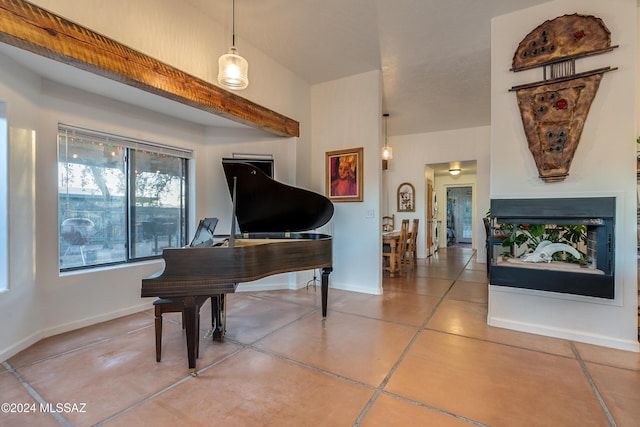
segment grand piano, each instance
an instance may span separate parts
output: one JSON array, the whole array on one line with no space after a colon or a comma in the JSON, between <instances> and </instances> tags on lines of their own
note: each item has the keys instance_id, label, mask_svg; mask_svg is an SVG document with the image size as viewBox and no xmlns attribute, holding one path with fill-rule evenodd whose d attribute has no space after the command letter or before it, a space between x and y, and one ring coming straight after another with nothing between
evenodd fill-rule
<instances>
[{"instance_id":1,"label":"grand piano","mask_svg":"<svg viewBox=\"0 0 640 427\"><path fill-rule=\"evenodd\" d=\"M169 299L182 305L186 336L189 368L195 376L199 326L199 308L206 299L211 298L212 308L212 330L214 340L222 338L226 330L225 294L235 292L238 283L252 281L279 273L317 269L321 269L321 297L323 318L327 313L328 279L332 269L332 239L330 235L308 232L327 223L333 215L334 207L330 200L319 194L275 181L253 165L228 158L222 163L232 200L233 216L237 219L238 231L233 220L230 235L214 237L223 240L223 244L211 247L165 248L162 254L165 264L164 270L142 280L141 296Z\"/></svg>"}]
</instances>

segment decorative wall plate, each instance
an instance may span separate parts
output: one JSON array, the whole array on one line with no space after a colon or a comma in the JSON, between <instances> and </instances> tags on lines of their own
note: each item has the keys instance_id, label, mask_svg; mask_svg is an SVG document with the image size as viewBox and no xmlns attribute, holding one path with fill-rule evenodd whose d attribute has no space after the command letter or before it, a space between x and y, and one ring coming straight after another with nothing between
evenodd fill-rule
<instances>
[{"instance_id":1,"label":"decorative wall plate","mask_svg":"<svg viewBox=\"0 0 640 427\"><path fill-rule=\"evenodd\" d=\"M569 173L569 169L579 142L587 115L604 73L617 69L609 67L579 73L575 73L575 61L580 58L607 52L618 46L611 46L610 33L601 19L591 16L575 14L559 17L545 22L528 34L520 43L514 55L512 66L512 71L516 72L543 66L543 81L516 86L510 89L516 92L518 103L529 148L534 158L541 179L547 182L563 181Z\"/></svg>"}]
</instances>

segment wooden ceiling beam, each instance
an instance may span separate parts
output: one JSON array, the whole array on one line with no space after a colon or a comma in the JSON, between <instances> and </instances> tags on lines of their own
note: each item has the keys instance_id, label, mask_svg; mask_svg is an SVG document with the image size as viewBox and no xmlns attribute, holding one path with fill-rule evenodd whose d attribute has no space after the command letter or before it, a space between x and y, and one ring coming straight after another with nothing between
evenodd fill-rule
<instances>
[{"instance_id":1,"label":"wooden ceiling beam","mask_svg":"<svg viewBox=\"0 0 640 427\"><path fill-rule=\"evenodd\" d=\"M296 121L159 61L144 54L23 0L0 0L0 41L13 46L165 98L280 136L299 137L299 123Z\"/></svg>"}]
</instances>

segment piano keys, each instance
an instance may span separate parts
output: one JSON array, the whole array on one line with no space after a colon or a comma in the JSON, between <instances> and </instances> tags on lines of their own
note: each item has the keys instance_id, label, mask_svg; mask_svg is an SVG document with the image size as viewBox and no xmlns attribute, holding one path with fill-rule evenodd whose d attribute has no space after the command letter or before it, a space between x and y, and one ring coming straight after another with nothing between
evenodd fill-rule
<instances>
[{"instance_id":1,"label":"piano keys","mask_svg":"<svg viewBox=\"0 0 640 427\"><path fill-rule=\"evenodd\" d=\"M327 223L333 215L333 203L323 195L277 182L252 165L235 161L223 161L223 168L233 201L235 216L241 232L237 233L232 229L226 245L213 247L165 248L162 255L165 262L164 270L142 280L141 296L167 298L181 303L184 308L189 370L195 375L197 334L198 298L212 296L213 338L222 338L226 329L225 310L225 295L236 291L238 283L253 281L275 274L315 269L322 269L321 282L322 314L325 318L327 314L328 280L332 269L332 239L330 235L308 232Z\"/></svg>"}]
</instances>

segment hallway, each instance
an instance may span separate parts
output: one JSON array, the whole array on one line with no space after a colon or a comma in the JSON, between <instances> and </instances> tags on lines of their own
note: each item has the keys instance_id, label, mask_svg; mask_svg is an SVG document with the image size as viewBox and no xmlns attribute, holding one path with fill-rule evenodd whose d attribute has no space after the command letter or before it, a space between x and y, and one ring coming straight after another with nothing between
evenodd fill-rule
<instances>
[{"instance_id":1,"label":"hallway","mask_svg":"<svg viewBox=\"0 0 640 427\"><path fill-rule=\"evenodd\" d=\"M424 260L408 275L384 280L384 295L379 296L329 289L328 317L323 321L320 314L320 290L312 287L293 291L242 292L230 295L227 310L228 331L223 343L201 338L197 378L188 375L185 344L179 314L165 315L162 362L155 363L153 314L150 310L40 341L0 365L0 401L25 405L32 413L4 413L0 413L0 426L143 426L391 426L637 426L640 415L640 354L495 328L486 325L487 297L485 264L477 264L472 249L447 248ZM203 333L210 315L209 302L201 310ZM43 412L44 405L69 404L60 411Z\"/></svg>"}]
</instances>

